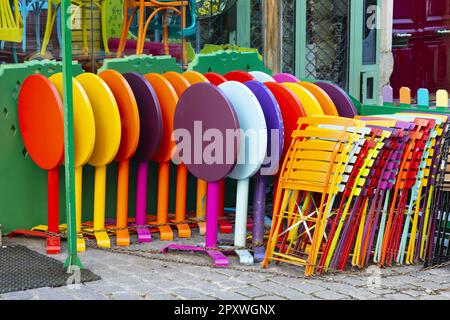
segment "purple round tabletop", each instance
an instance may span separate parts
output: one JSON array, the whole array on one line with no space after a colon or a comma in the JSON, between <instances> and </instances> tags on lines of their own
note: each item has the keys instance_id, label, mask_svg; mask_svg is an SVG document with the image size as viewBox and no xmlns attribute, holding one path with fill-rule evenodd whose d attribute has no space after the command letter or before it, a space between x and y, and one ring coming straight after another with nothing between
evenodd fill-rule
<instances>
[{"instance_id":1,"label":"purple round tabletop","mask_svg":"<svg viewBox=\"0 0 450 320\"><path fill-rule=\"evenodd\" d=\"M347 93L341 88L337 85L332 83L324 82L315 82L314 84L318 86L324 90L329 96L333 101L336 106L339 116L353 119L357 115L356 109L351 99Z\"/></svg>"},{"instance_id":2,"label":"purple round tabletop","mask_svg":"<svg viewBox=\"0 0 450 320\"><path fill-rule=\"evenodd\" d=\"M298 78L293 75L286 73L279 73L273 76L272 76L275 81L279 83L287 83L285 82L292 83L296 83L300 81Z\"/></svg>"},{"instance_id":3,"label":"purple round tabletop","mask_svg":"<svg viewBox=\"0 0 450 320\"><path fill-rule=\"evenodd\" d=\"M160 105L156 94L147 80L142 76L136 73L127 73L123 75L132 89L135 96L139 112L141 132L140 130L139 144L133 159L139 162L150 161L158 150L162 139L162 114Z\"/></svg>"},{"instance_id":4,"label":"purple round tabletop","mask_svg":"<svg viewBox=\"0 0 450 320\"><path fill-rule=\"evenodd\" d=\"M238 119L233 107L222 91L215 86L209 83L198 83L188 88L180 98L176 109L174 123L175 136L180 140L176 147L186 144L186 139L190 139L189 150L178 150L181 161L186 165L188 169L195 177L208 182L216 182L222 180L230 174L236 165L239 141L236 136L233 141L225 143L227 130L239 130L239 124ZM215 154L222 154L224 158L211 163L211 159L204 158L203 153L207 147L211 148L211 141L204 141L203 136L208 130L215 136L219 133L222 135L224 143L215 144ZM188 132L191 136L186 138L183 134ZM197 151L200 140L201 148ZM201 124L201 132L199 132L199 124ZM181 134L182 139L179 139Z\"/></svg>"},{"instance_id":5,"label":"purple round tabletop","mask_svg":"<svg viewBox=\"0 0 450 320\"><path fill-rule=\"evenodd\" d=\"M249 81L244 83L253 93L258 100L263 110L267 126L268 140L267 156L263 163L261 173L264 175L276 175L283 149L284 141L284 125L281 110L275 97L269 89L262 83L258 81ZM272 130L278 130L278 137L277 141L272 141ZM277 152L277 154L270 154L273 152ZM273 148L278 146L274 151Z\"/></svg>"}]
</instances>

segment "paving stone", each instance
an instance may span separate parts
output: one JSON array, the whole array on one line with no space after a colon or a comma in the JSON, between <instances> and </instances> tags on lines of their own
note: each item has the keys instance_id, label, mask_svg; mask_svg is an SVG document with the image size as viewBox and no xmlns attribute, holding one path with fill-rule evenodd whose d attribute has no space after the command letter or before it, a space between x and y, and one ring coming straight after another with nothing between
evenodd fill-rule
<instances>
[{"instance_id":1,"label":"paving stone","mask_svg":"<svg viewBox=\"0 0 450 320\"><path fill-rule=\"evenodd\" d=\"M236 292L251 299L266 295L268 293L265 291L260 289L253 286L247 286L245 287L241 287L237 289L233 290Z\"/></svg>"},{"instance_id":2,"label":"paving stone","mask_svg":"<svg viewBox=\"0 0 450 320\"><path fill-rule=\"evenodd\" d=\"M218 285L225 289L232 289L239 288L247 285L246 284L246 283L241 281L233 280L225 280L227 281L222 281L218 282Z\"/></svg>"},{"instance_id":3,"label":"paving stone","mask_svg":"<svg viewBox=\"0 0 450 320\"><path fill-rule=\"evenodd\" d=\"M356 299L365 300L373 299L377 297L377 295L371 292L367 289L357 288L344 283L327 283L326 285L328 289L337 292L351 297Z\"/></svg>"},{"instance_id":4,"label":"paving stone","mask_svg":"<svg viewBox=\"0 0 450 320\"><path fill-rule=\"evenodd\" d=\"M126 291L129 291L139 295L152 294L165 294L168 292L167 291L162 289L159 287L145 283L140 283L142 284L130 286L126 288Z\"/></svg>"},{"instance_id":5,"label":"paving stone","mask_svg":"<svg viewBox=\"0 0 450 320\"><path fill-rule=\"evenodd\" d=\"M305 293L301 292L277 283L271 281L267 281L265 282L253 284L256 287L267 292L268 293L275 294L278 296L284 297L284 298L292 300L302 299L305 295Z\"/></svg>"},{"instance_id":6,"label":"paving stone","mask_svg":"<svg viewBox=\"0 0 450 320\"><path fill-rule=\"evenodd\" d=\"M326 300L340 300L347 299L350 297L343 294L330 290L326 290L324 291L320 291L313 294L316 297Z\"/></svg>"},{"instance_id":7,"label":"paving stone","mask_svg":"<svg viewBox=\"0 0 450 320\"><path fill-rule=\"evenodd\" d=\"M73 294L69 295L70 294L65 293L59 288L50 288L46 287L48 288L42 288L29 290L29 291L32 296L29 300L74 300L75 298Z\"/></svg>"},{"instance_id":8,"label":"paving stone","mask_svg":"<svg viewBox=\"0 0 450 320\"><path fill-rule=\"evenodd\" d=\"M282 277L277 276L277 277L272 278L271 281L281 284L302 292L308 294L309 294L320 291L326 290L327 289L309 280L297 279Z\"/></svg>"},{"instance_id":9,"label":"paving stone","mask_svg":"<svg viewBox=\"0 0 450 320\"><path fill-rule=\"evenodd\" d=\"M214 297L205 294L197 290L189 288L182 288L180 289L175 289L171 292L177 296L178 297L185 300L214 300Z\"/></svg>"},{"instance_id":10,"label":"paving stone","mask_svg":"<svg viewBox=\"0 0 450 320\"><path fill-rule=\"evenodd\" d=\"M288 300L285 298L277 296L270 295L268 296L264 296L253 299L256 300L266 300L270 301L283 300Z\"/></svg>"},{"instance_id":11,"label":"paving stone","mask_svg":"<svg viewBox=\"0 0 450 320\"><path fill-rule=\"evenodd\" d=\"M175 298L175 296L170 294L146 294L143 298L146 300L174 300Z\"/></svg>"},{"instance_id":12,"label":"paving stone","mask_svg":"<svg viewBox=\"0 0 450 320\"><path fill-rule=\"evenodd\" d=\"M1 297L5 300L27 300L31 299L33 295L28 291L17 291L19 292L15 292L5 293L1 295L0 296Z\"/></svg>"},{"instance_id":13,"label":"paving stone","mask_svg":"<svg viewBox=\"0 0 450 320\"><path fill-rule=\"evenodd\" d=\"M414 298L406 294L402 293L396 293L392 294L387 294L383 296L384 299L389 300L410 300L414 299Z\"/></svg>"},{"instance_id":14,"label":"paving stone","mask_svg":"<svg viewBox=\"0 0 450 320\"><path fill-rule=\"evenodd\" d=\"M127 292L117 292L111 294L111 298L115 300L143 300L143 297L138 295Z\"/></svg>"},{"instance_id":15,"label":"paving stone","mask_svg":"<svg viewBox=\"0 0 450 320\"><path fill-rule=\"evenodd\" d=\"M417 286L424 289L433 290L439 290L446 289L449 287L448 284L443 285L432 281L424 281L422 282L416 283Z\"/></svg>"},{"instance_id":16,"label":"paving stone","mask_svg":"<svg viewBox=\"0 0 450 320\"><path fill-rule=\"evenodd\" d=\"M210 293L211 295L212 296L220 300L248 300L248 298L247 297L237 293L225 290L221 290L219 291L214 291Z\"/></svg>"}]
</instances>

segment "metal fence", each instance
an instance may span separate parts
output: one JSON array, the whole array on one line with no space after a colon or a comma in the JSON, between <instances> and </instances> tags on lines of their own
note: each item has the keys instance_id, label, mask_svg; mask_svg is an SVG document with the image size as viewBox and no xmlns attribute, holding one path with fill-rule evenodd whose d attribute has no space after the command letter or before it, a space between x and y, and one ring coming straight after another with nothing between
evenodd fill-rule
<instances>
[{"instance_id":1,"label":"metal fence","mask_svg":"<svg viewBox=\"0 0 450 320\"><path fill-rule=\"evenodd\" d=\"M343 88L348 89L348 71L349 55L348 48L349 40L350 0L308 0L307 3L306 35L305 74L307 78L324 79L332 81L338 84Z\"/></svg>"},{"instance_id":2,"label":"metal fence","mask_svg":"<svg viewBox=\"0 0 450 320\"><path fill-rule=\"evenodd\" d=\"M282 71L288 73L295 74L296 66L296 17L296 0L282 0L281 6L282 24L281 48L282 62Z\"/></svg>"},{"instance_id":3,"label":"metal fence","mask_svg":"<svg viewBox=\"0 0 450 320\"><path fill-rule=\"evenodd\" d=\"M250 44L251 48L257 49L263 55L264 39L264 9L263 11L264 5L264 0L251 0L251 15L250 20L251 18L250 35Z\"/></svg>"}]
</instances>

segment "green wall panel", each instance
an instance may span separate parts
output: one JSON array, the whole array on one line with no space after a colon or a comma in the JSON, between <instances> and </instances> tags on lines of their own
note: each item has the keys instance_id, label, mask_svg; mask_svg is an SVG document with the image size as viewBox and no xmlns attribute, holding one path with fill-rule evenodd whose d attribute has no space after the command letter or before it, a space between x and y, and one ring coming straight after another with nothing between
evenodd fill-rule
<instances>
[{"instance_id":1,"label":"green wall panel","mask_svg":"<svg viewBox=\"0 0 450 320\"><path fill-rule=\"evenodd\" d=\"M23 143L19 128L17 110L17 100L21 85L26 78L33 74L41 74L48 76L62 71L62 64L58 62L46 61L35 61L22 64L4 65L0 66L0 106L1 112L0 125L0 221L6 232L13 229L26 228L46 222L47 177L46 172L37 167L28 155ZM79 64L73 64L73 75L81 74L82 70ZM61 199L64 194L61 182ZM62 213L64 207L60 206Z\"/></svg>"}]
</instances>

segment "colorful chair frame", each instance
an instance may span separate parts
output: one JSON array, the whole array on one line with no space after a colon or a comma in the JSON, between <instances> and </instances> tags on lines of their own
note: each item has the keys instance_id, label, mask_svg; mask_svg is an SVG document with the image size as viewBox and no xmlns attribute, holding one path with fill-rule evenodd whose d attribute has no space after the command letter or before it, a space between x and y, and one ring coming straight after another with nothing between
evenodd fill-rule
<instances>
[{"instance_id":1,"label":"colorful chair frame","mask_svg":"<svg viewBox=\"0 0 450 320\"><path fill-rule=\"evenodd\" d=\"M119 46L117 52L118 59L122 56L125 46L130 27L137 12L139 9L139 17L136 52L139 55L143 53L147 31L154 18L161 12L163 15L163 40L166 54L169 54L169 27L168 16L170 11L181 17L181 29L183 52L183 63L187 65L187 57L186 44L184 36L191 34L195 27L195 3L191 0L169 1L143 0L124 0L124 14L122 30ZM190 7L191 25L186 29L187 19L187 8ZM151 8L152 10L151 14L145 19L145 12L146 8Z\"/></svg>"},{"instance_id":2,"label":"colorful chair frame","mask_svg":"<svg viewBox=\"0 0 450 320\"><path fill-rule=\"evenodd\" d=\"M58 16L60 10L61 4L61 0L48 0L48 10L46 26L44 37L41 49L41 55L46 55L47 47L51 37L52 30L56 20L57 20L58 36L58 40L61 44L60 37L60 22ZM87 52L88 48L87 25L87 21L85 12L86 11L82 9L90 6L91 2L90 0L71 0L71 4L76 5L82 12L82 30L83 46L83 50ZM104 49L106 54L109 54L109 50L106 31L106 0L95 0L93 5L100 9L101 16L101 20L102 38Z\"/></svg>"}]
</instances>

